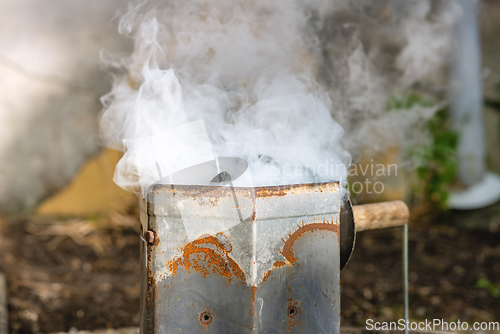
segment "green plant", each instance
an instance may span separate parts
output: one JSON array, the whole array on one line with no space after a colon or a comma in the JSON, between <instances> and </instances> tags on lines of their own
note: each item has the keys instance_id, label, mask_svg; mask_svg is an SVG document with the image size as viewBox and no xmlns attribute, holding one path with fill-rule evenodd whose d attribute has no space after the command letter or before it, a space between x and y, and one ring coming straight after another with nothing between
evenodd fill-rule
<instances>
[{"instance_id":1,"label":"green plant","mask_svg":"<svg viewBox=\"0 0 500 334\"><path fill-rule=\"evenodd\" d=\"M495 283L490 282L487 278L483 277L477 280L476 285L477 288L487 290L492 297L496 298L500 297L500 284L499 282Z\"/></svg>"},{"instance_id":2,"label":"green plant","mask_svg":"<svg viewBox=\"0 0 500 334\"><path fill-rule=\"evenodd\" d=\"M456 179L457 162L456 151L458 140L458 132L451 128L448 121L446 108L442 108L435 113L433 117L426 122L422 130L428 133L430 140L425 144L410 149L410 155L417 161L416 174L418 182L415 189L425 200L435 204L443 209L447 209L448 192L448 188ZM408 110L416 106L427 108L431 107L435 105L432 101L428 100L417 94L413 93L408 95L392 96L388 101L387 106L388 110Z\"/></svg>"},{"instance_id":3,"label":"green plant","mask_svg":"<svg viewBox=\"0 0 500 334\"><path fill-rule=\"evenodd\" d=\"M438 204L441 208L446 209L448 197L448 188L456 180L457 162L456 150L458 141L458 132L451 129L447 121L447 116L446 109L441 109L426 124L426 129L431 137L430 143L423 145L419 148L417 148L416 153L419 158L420 163L416 170L417 176L421 183L424 198L434 203Z\"/></svg>"},{"instance_id":4,"label":"green plant","mask_svg":"<svg viewBox=\"0 0 500 334\"><path fill-rule=\"evenodd\" d=\"M410 109L415 106L427 107L431 107L435 104L433 102L424 98L420 95L415 93L411 93L409 94L394 94L390 96L386 104L386 110L396 110L400 109L401 110L406 109L406 110Z\"/></svg>"}]
</instances>

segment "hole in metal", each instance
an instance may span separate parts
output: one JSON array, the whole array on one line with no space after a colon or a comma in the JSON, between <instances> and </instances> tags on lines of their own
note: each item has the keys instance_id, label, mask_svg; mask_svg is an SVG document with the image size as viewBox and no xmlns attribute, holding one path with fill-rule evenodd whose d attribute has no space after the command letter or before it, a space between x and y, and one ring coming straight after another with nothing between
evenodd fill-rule
<instances>
[{"instance_id":1,"label":"hole in metal","mask_svg":"<svg viewBox=\"0 0 500 334\"><path fill-rule=\"evenodd\" d=\"M206 310L202 312L199 317L202 324L206 326L207 325L211 324L213 322L213 318L210 312L211 311Z\"/></svg>"},{"instance_id":2,"label":"hole in metal","mask_svg":"<svg viewBox=\"0 0 500 334\"><path fill-rule=\"evenodd\" d=\"M297 315L298 311L297 307L292 305L291 304L288 308L288 316L292 318Z\"/></svg>"}]
</instances>

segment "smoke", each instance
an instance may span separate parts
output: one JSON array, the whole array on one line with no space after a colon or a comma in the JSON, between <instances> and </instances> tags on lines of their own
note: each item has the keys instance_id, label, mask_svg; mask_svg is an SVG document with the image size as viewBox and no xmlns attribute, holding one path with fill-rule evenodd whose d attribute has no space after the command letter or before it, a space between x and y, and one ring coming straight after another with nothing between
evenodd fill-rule
<instances>
[{"instance_id":1,"label":"smoke","mask_svg":"<svg viewBox=\"0 0 500 334\"><path fill-rule=\"evenodd\" d=\"M144 193L149 186L161 178L184 168L220 157L231 156L246 159L252 172L252 184L257 186L335 180L345 182L351 158L345 147L355 156L365 145L382 148L385 141L404 138L404 130L413 126L416 121L430 117L435 109L411 111L413 115L399 118L392 112L391 121L387 121L386 99L394 89L406 90L443 67L449 42L448 31L457 16L450 2L443 2L438 9L429 1L379 1L338 1L308 0L282 1L248 0L172 0L168 1L143 1L130 6L127 13L121 14L119 29L121 33L134 39L135 47L130 57L106 59L105 63L115 68L114 84L111 92L102 98L104 106L101 123L103 137L108 146L125 152L115 171L115 182L123 188ZM374 134L372 125L382 123L397 127L398 131L390 129L380 138ZM329 166L318 173L323 165Z\"/></svg>"},{"instance_id":2,"label":"smoke","mask_svg":"<svg viewBox=\"0 0 500 334\"><path fill-rule=\"evenodd\" d=\"M345 180L345 168L331 168L325 175L319 176L301 172L299 166L315 166L326 161L331 164L345 166L350 163L350 158L339 142L343 134L342 128L330 115L332 107L329 97L314 79L313 64L318 47L310 37L307 23L311 15L303 4L288 2L248 1L173 1L158 3L140 3L120 19L120 31L134 37L135 49L129 58L121 61L127 73L116 78L112 91L103 98L105 109L101 122L104 138L111 147L124 150L125 154L116 169L115 182L124 188L137 191L140 187L143 192L162 175L167 175L194 164L210 160L214 157L234 156L246 159L249 163L255 185L309 182L324 180ZM266 166L267 160L282 167L291 166L290 173L271 174ZM178 126L184 126L184 131L177 131Z\"/></svg>"},{"instance_id":3,"label":"smoke","mask_svg":"<svg viewBox=\"0 0 500 334\"><path fill-rule=\"evenodd\" d=\"M377 1L363 0L349 1L335 0L335 7L318 25L316 30L321 42L322 53L320 82L324 85L334 103L334 117L343 126L345 133L342 142L355 161L363 154L374 156L390 148L398 147L404 151L429 139L423 125L446 103L447 69L451 54L453 29L461 14L461 7L454 0L383 0ZM393 97L403 98L415 93L433 105L416 105L394 108L389 102ZM401 162L411 167L411 158L403 155Z\"/></svg>"}]
</instances>

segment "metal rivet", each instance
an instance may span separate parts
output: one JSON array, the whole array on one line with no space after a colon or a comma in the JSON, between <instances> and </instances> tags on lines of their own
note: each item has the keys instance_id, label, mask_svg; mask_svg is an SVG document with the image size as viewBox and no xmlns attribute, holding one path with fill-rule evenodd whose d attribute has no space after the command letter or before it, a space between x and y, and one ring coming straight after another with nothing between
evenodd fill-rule
<instances>
[{"instance_id":1,"label":"metal rivet","mask_svg":"<svg viewBox=\"0 0 500 334\"><path fill-rule=\"evenodd\" d=\"M147 231L145 234L145 238L146 242L150 244L154 243L155 239L155 233L152 231Z\"/></svg>"}]
</instances>

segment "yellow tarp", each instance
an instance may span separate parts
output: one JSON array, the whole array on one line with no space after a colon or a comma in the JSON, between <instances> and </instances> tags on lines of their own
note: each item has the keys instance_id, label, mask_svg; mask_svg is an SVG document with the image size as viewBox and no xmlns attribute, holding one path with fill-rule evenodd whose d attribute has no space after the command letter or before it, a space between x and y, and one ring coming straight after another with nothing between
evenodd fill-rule
<instances>
[{"instance_id":1,"label":"yellow tarp","mask_svg":"<svg viewBox=\"0 0 500 334\"><path fill-rule=\"evenodd\" d=\"M113 150L107 149L102 151L99 155L89 160L81 169L68 186L61 190L57 193L40 204L36 211L37 215L64 216L91 215L102 213L119 207L128 201L135 195L125 191L118 187L112 180L115 166L121 157L123 153Z\"/></svg>"}]
</instances>

